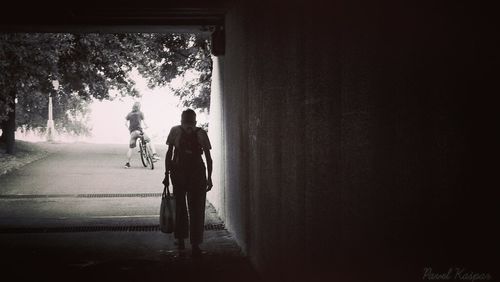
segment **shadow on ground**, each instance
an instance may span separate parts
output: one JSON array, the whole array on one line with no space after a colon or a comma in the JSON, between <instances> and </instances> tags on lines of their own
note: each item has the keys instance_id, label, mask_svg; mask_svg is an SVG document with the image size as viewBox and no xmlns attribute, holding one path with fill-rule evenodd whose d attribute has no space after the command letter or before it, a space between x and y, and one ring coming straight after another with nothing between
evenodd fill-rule
<instances>
[{"instance_id":1,"label":"shadow on ground","mask_svg":"<svg viewBox=\"0 0 500 282\"><path fill-rule=\"evenodd\" d=\"M191 281L221 282L230 281L256 282L261 280L247 258L243 256L237 247L231 239L220 235L221 231L210 231L208 235L208 241L205 245L204 252L201 258L192 258L189 243L185 250L177 250L170 239L162 246L158 245L159 240L154 238L167 235L148 232L129 234L109 234L105 232L98 232L87 235L80 233L57 235L48 234L44 235L2 235L1 241L2 253L1 263L4 276L15 278L15 281ZM95 241L96 245L88 244L79 244L86 236L89 241ZM142 237L142 243L132 237ZM25 237L17 240L11 236ZM149 238L152 245L146 244ZM8 244L9 240L15 244ZM25 243L28 239L32 243ZM14 241L25 241L19 243Z\"/></svg>"},{"instance_id":2,"label":"shadow on ground","mask_svg":"<svg viewBox=\"0 0 500 282\"><path fill-rule=\"evenodd\" d=\"M65 265L68 254L54 254L58 257L32 256L28 259L15 258L8 263L2 262L3 266L7 268L10 273L9 277L15 277L16 282L25 280L32 281L211 281L246 281L250 282L259 281L258 277L247 260L242 257L231 257L224 255L206 254L200 259L194 259L180 256L175 258L165 258L161 260L135 259L131 258L125 259L117 259L99 262L83 261L69 265Z\"/></svg>"}]
</instances>

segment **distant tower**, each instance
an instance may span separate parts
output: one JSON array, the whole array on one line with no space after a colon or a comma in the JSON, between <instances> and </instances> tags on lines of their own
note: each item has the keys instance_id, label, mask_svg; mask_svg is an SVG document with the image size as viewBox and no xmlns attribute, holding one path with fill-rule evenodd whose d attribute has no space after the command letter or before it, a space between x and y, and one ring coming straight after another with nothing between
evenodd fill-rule
<instances>
[{"instance_id":1,"label":"distant tower","mask_svg":"<svg viewBox=\"0 0 500 282\"><path fill-rule=\"evenodd\" d=\"M55 131L53 119L53 113L52 98L50 94L49 95L48 115L47 128L47 141L49 142L53 142L54 140ZM59 82L56 80L55 79L52 83L54 87L55 90L57 91L59 87Z\"/></svg>"}]
</instances>

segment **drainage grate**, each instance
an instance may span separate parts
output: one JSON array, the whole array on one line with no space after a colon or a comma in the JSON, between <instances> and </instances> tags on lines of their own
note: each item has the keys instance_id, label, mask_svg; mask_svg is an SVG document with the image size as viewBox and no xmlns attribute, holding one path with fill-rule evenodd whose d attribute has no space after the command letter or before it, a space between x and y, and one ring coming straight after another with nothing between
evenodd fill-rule
<instances>
[{"instance_id":1,"label":"drainage grate","mask_svg":"<svg viewBox=\"0 0 500 282\"><path fill-rule=\"evenodd\" d=\"M146 232L159 231L159 225L139 225L137 226L75 226L53 227L31 227L9 228L0 228L0 233L64 233L87 232L99 232L103 231L112 232L132 232L141 231Z\"/></svg>"},{"instance_id":2,"label":"drainage grate","mask_svg":"<svg viewBox=\"0 0 500 282\"><path fill-rule=\"evenodd\" d=\"M77 197L80 198L106 198L125 197L161 197L162 193L123 193L119 194L113 193L115 194L78 194Z\"/></svg>"},{"instance_id":3,"label":"drainage grate","mask_svg":"<svg viewBox=\"0 0 500 282\"><path fill-rule=\"evenodd\" d=\"M0 195L0 199L30 199L51 198L108 198L131 197L161 197L162 193L117 193L97 194L92 193L88 194L12 194Z\"/></svg>"},{"instance_id":4,"label":"drainage grate","mask_svg":"<svg viewBox=\"0 0 500 282\"><path fill-rule=\"evenodd\" d=\"M7 194L5 195L0 195L0 199L29 199L48 198L73 198L79 196L75 194L13 194L11 195Z\"/></svg>"},{"instance_id":5,"label":"drainage grate","mask_svg":"<svg viewBox=\"0 0 500 282\"><path fill-rule=\"evenodd\" d=\"M223 230L225 229L225 225L222 223L218 224L206 224L204 227L205 230Z\"/></svg>"},{"instance_id":6,"label":"drainage grate","mask_svg":"<svg viewBox=\"0 0 500 282\"><path fill-rule=\"evenodd\" d=\"M160 231L159 225L130 225L126 226L75 226L53 227L29 227L7 228L0 228L0 234L15 234L38 233L67 233L90 232L155 232ZM224 230L225 228L224 224L206 224L204 230Z\"/></svg>"}]
</instances>

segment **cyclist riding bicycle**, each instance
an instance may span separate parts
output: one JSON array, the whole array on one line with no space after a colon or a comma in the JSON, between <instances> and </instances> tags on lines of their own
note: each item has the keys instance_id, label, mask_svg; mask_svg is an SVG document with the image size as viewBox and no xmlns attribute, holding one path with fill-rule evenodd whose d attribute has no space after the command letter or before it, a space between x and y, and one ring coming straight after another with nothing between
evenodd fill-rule
<instances>
[{"instance_id":1,"label":"cyclist riding bicycle","mask_svg":"<svg viewBox=\"0 0 500 282\"><path fill-rule=\"evenodd\" d=\"M127 161L124 168L130 168L130 162L133 150L136 146L137 140L141 135L143 135L149 149L153 154L153 160L156 161L160 159L156 152L155 148L150 139L144 131L143 128L147 128L147 124L145 122L143 112L139 110L141 106L139 102L135 102L133 105L132 110L125 118L126 119L125 126L129 129L130 135L129 148L127 152Z\"/></svg>"}]
</instances>

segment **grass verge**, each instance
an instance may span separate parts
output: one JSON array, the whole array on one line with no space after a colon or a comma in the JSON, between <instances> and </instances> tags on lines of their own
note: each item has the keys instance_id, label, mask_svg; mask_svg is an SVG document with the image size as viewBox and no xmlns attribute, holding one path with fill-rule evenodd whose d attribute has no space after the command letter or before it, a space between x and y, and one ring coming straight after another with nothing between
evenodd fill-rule
<instances>
[{"instance_id":1,"label":"grass verge","mask_svg":"<svg viewBox=\"0 0 500 282\"><path fill-rule=\"evenodd\" d=\"M16 152L14 155L6 154L5 145L0 143L0 176L4 175L12 171L20 168L32 162L40 159L48 155L49 152L36 143L26 142L27 141L16 140Z\"/></svg>"}]
</instances>

